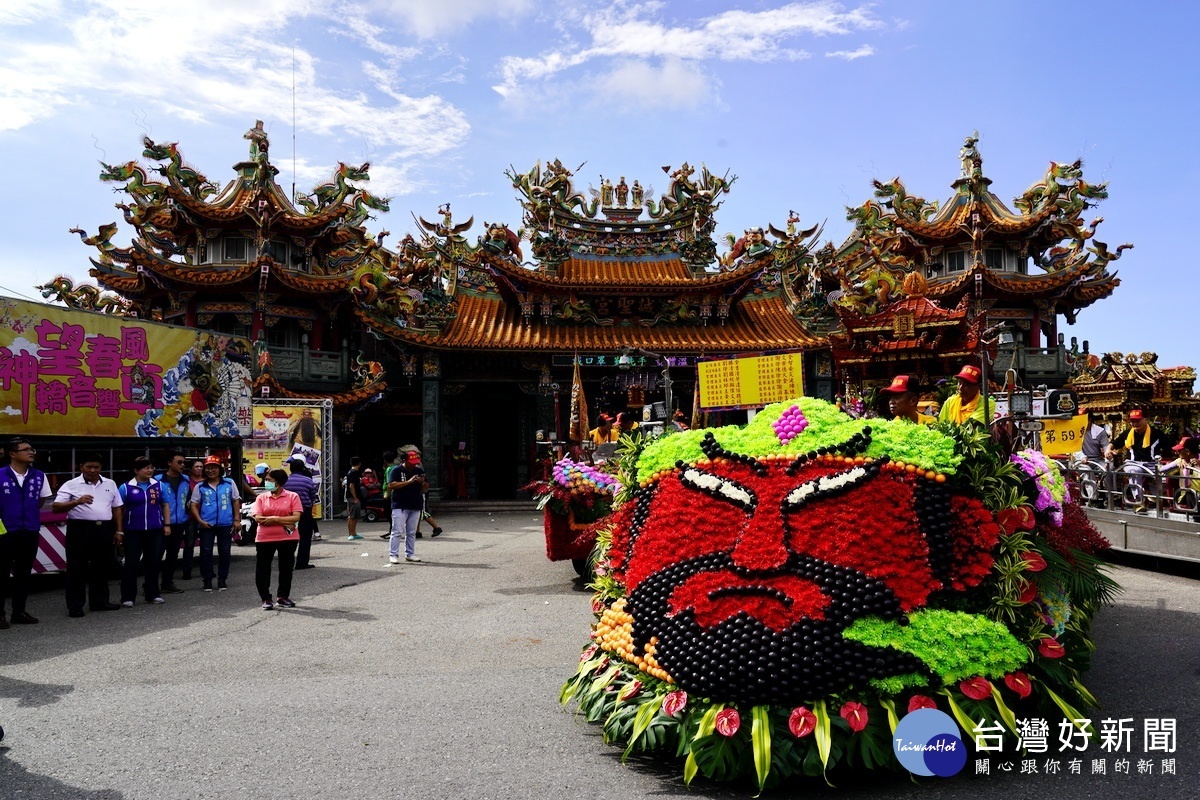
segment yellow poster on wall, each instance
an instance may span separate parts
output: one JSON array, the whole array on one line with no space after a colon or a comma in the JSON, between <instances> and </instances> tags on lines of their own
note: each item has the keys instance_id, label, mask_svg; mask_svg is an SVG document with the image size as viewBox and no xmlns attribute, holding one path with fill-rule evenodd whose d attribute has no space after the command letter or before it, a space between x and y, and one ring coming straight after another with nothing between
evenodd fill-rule
<instances>
[{"instance_id":1,"label":"yellow poster on wall","mask_svg":"<svg viewBox=\"0 0 1200 800\"><path fill-rule=\"evenodd\" d=\"M1048 456L1064 456L1081 450L1083 438L1088 421L1087 414L1080 414L1068 419L1042 419L1044 427L1041 433L1041 451Z\"/></svg>"},{"instance_id":2,"label":"yellow poster on wall","mask_svg":"<svg viewBox=\"0 0 1200 800\"><path fill-rule=\"evenodd\" d=\"M804 395L802 353L779 354L701 361L697 364L700 386L700 405L705 410L754 408Z\"/></svg>"},{"instance_id":3,"label":"yellow poster on wall","mask_svg":"<svg viewBox=\"0 0 1200 800\"><path fill-rule=\"evenodd\" d=\"M252 382L250 341L207 331L0 297L0 432L45 435L169 437L236 437L250 432Z\"/></svg>"},{"instance_id":4,"label":"yellow poster on wall","mask_svg":"<svg viewBox=\"0 0 1200 800\"><path fill-rule=\"evenodd\" d=\"M253 430L243 444L245 458L250 462L248 472L253 472L253 466L258 463L267 463L271 469L281 468L287 470L285 463L292 458L302 458L319 490L322 482L322 408L307 405L289 404L286 400L270 403L255 401L253 407ZM318 518L322 515L320 502L314 504L313 515Z\"/></svg>"}]
</instances>

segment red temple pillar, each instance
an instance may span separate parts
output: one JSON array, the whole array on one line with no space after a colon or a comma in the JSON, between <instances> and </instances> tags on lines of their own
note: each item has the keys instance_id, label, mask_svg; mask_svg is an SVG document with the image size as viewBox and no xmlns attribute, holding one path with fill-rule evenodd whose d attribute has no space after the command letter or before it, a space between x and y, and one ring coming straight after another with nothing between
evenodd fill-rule
<instances>
[{"instance_id":1,"label":"red temple pillar","mask_svg":"<svg viewBox=\"0 0 1200 800\"><path fill-rule=\"evenodd\" d=\"M1041 316L1039 310L1033 310L1033 318L1030 327L1030 332L1027 346L1031 348L1041 348Z\"/></svg>"}]
</instances>

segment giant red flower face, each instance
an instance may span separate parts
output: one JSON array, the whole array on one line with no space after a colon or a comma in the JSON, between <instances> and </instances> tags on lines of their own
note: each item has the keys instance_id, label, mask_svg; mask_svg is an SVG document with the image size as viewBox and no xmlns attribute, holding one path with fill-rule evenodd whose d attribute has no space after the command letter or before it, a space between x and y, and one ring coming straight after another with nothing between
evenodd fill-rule
<instances>
[{"instance_id":1,"label":"giant red flower face","mask_svg":"<svg viewBox=\"0 0 1200 800\"><path fill-rule=\"evenodd\" d=\"M978 501L953 496L946 484L884 469L882 463L764 462L734 457L684 464L643 490L619 512L611 560L627 585L636 648L657 637L656 659L687 692L743 702L799 702L837 692L872 678L927 670L917 658L888 648L872 648L843 638L840 632L856 619L870 615L894 619L925 605L930 592L975 585L986 571L998 529Z\"/></svg>"}]
</instances>

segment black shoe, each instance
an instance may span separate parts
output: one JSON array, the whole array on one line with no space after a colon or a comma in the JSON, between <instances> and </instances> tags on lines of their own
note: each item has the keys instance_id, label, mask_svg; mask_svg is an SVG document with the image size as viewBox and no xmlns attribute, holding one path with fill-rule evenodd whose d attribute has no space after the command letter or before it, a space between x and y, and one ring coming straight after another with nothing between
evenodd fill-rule
<instances>
[{"instance_id":1,"label":"black shoe","mask_svg":"<svg viewBox=\"0 0 1200 800\"><path fill-rule=\"evenodd\" d=\"M121 609L121 605L110 602L99 606L90 606L89 609L94 612L107 611L116 611Z\"/></svg>"},{"instance_id":2,"label":"black shoe","mask_svg":"<svg viewBox=\"0 0 1200 800\"><path fill-rule=\"evenodd\" d=\"M424 538L422 533L418 531L415 535L415 538L420 539Z\"/></svg>"},{"instance_id":3,"label":"black shoe","mask_svg":"<svg viewBox=\"0 0 1200 800\"><path fill-rule=\"evenodd\" d=\"M68 616L72 618L79 618L85 616L85 612L81 609L79 610L69 610Z\"/></svg>"},{"instance_id":4,"label":"black shoe","mask_svg":"<svg viewBox=\"0 0 1200 800\"><path fill-rule=\"evenodd\" d=\"M431 534L431 538L435 538L443 533L443 529L439 527L434 527Z\"/></svg>"},{"instance_id":5,"label":"black shoe","mask_svg":"<svg viewBox=\"0 0 1200 800\"><path fill-rule=\"evenodd\" d=\"M164 584L161 588L162 593L175 594L182 593L185 591L173 584Z\"/></svg>"},{"instance_id":6,"label":"black shoe","mask_svg":"<svg viewBox=\"0 0 1200 800\"><path fill-rule=\"evenodd\" d=\"M308 564L298 565L293 569L298 570L303 570L308 569L315 568L316 564L309 563Z\"/></svg>"},{"instance_id":7,"label":"black shoe","mask_svg":"<svg viewBox=\"0 0 1200 800\"><path fill-rule=\"evenodd\" d=\"M213 588L211 580L209 580L204 582L203 586L202 591L207 592L212 592Z\"/></svg>"},{"instance_id":8,"label":"black shoe","mask_svg":"<svg viewBox=\"0 0 1200 800\"><path fill-rule=\"evenodd\" d=\"M218 581L218 591L224 591L228 589L227 585L226 580L220 579Z\"/></svg>"},{"instance_id":9,"label":"black shoe","mask_svg":"<svg viewBox=\"0 0 1200 800\"><path fill-rule=\"evenodd\" d=\"M22 624L29 625L38 623L38 619L26 612L22 612L18 613L14 613L11 618L11 624Z\"/></svg>"},{"instance_id":10,"label":"black shoe","mask_svg":"<svg viewBox=\"0 0 1200 800\"><path fill-rule=\"evenodd\" d=\"M390 531L386 533L379 536L380 539L387 540L391 538L391 533Z\"/></svg>"}]
</instances>

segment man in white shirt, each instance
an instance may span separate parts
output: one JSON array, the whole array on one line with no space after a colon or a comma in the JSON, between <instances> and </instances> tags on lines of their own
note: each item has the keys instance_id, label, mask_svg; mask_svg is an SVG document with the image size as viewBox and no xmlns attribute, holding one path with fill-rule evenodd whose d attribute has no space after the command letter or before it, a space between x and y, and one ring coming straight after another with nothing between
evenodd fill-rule
<instances>
[{"instance_id":1,"label":"man in white shirt","mask_svg":"<svg viewBox=\"0 0 1200 800\"><path fill-rule=\"evenodd\" d=\"M81 475L62 484L55 497L52 508L55 513L67 513L66 555L67 559L66 601L70 617L83 617L85 594L91 611L119 610L121 606L109 601L108 578L113 560L113 547L123 539L122 500L115 482L100 475L103 463L100 454L83 454L79 466Z\"/></svg>"}]
</instances>

